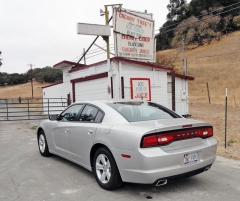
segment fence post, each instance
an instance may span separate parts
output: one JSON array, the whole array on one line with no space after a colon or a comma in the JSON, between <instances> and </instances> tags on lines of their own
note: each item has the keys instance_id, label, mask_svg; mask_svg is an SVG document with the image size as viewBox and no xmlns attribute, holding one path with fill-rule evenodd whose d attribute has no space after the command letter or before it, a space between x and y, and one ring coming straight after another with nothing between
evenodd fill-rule
<instances>
[{"instance_id":1,"label":"fence post","mask_svg":"<svg viewBox=\"0 0 240 201\"><path fill-rule=\"evenodd\" d=\"M29 106L29 98L28 100L28 119L30 119L30 115Z\"/></svg>"},{"instance_id":2,"label":"fence post","mask_svg":"<svg viewBox=\"0 0 240 201\"><path fill-rule=\"evenodd\" d=\"M6 99L7 112L7 120L9 120L8 115L8 100Z\"/></svg>"},{"instance_id":3,"label":"fence post","mask_svg":"<svg viewBox=\"0 0 240 201\"><path fill-rule=\"evenodd\" d=\"M228 90L226 87L226 93L225 108L225 148L226 150L227 142L227 116L228 102Z\"/></svg>"},{"instance_id":4,"label":"fence post","mask_svg":"<svg viewBox=\"0 0 240 201\"><path fill-rule=\"evenodd\" d=\"M208 94L209 104L211 104L210 95L208 82L205 84L207 84L207 88Z\"/></svg>"}]
</instances>

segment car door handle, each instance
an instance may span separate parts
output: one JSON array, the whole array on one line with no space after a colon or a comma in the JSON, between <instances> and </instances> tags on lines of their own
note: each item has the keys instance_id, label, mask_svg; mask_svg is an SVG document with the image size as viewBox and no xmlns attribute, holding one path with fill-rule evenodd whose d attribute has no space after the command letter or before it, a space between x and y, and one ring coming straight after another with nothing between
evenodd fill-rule
<instances>
[{"instance_id":1,"label":"car door handle","mask_svg":"<svg viewBox=\"0 0 240 201\"><path fill-rule=\"evenodd\" d=\"M89 130L88 133L90 135L94 134L93 133L93 130Z\"/></svg>"},{"instance_id":2,"label":"car door handle","mask_svg":"<svg viewBox=\"0 0 240 201\"><path fill-rule=\"evenodd\" d=\"M65 133L69 133L69 129L67 129L66 128Z\"/></svg>"}]
</instances>

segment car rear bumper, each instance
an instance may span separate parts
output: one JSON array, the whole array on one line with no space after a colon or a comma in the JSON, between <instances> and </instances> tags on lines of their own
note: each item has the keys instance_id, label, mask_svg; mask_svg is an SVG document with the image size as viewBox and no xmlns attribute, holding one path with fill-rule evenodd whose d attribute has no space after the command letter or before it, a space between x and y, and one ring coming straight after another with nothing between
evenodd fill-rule
<instances>
[{"instance_id":1,"label":"car rear bumper","mask_svg":"<svg viewBox=\"0 0 240 201\"><path fill-rule=\"evenodd\" d=\"M198 170L203 170L207 167L214 163L216 157L217 141L212 137L205 140L205 143L198 145L190 147L168 151L164 150L159 147L147 148L143 149L138 147L134 152L130 152L119 150L111 150L115 158L123 181L126 182L147 184L151 184L155 183L158 179L166 178L189 173ZM189 153L197 153L198 157L198 161L196 163L188 165L184 165L184 155ZM121 157L121 154L131 155L131 158L125 158Z\"/></svg>"}]
</instances>

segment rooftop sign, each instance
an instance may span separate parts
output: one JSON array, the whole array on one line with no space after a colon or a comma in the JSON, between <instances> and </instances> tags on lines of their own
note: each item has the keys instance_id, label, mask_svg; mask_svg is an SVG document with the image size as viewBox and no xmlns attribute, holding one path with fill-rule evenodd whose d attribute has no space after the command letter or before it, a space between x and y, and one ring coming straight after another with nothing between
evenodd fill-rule
<instances>
[{"instance_id":1,"label":"rooftop sign","mask_svg":"<svg viewBox=\"0 0 240 201\"><path fill-rule=\"evenodd\" d=\"M117 33L131 36L135 38L145 37L154 38L154 20L150 19L144 17L122 9L121 10L115 9L114 10L114 31Z\"/></svg>"},{"instance_id":2,"label":"rooftop sign","mask_svg":"<svg viewBox=\"0 0 240 201\"><path fill-rule=\"evenodd\" d=\"M77 34L90 35L94 35L107 36L111 36L111 27L108 25L103 25L91 24L81 23L77 23Z\"/></svg>"}]
</instances>

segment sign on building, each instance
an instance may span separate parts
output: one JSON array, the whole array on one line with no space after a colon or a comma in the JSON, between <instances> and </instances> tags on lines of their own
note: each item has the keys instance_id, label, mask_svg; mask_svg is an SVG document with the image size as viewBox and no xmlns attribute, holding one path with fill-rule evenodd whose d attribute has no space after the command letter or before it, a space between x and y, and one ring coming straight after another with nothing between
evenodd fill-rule
<instances>
[{"instance_id":1,"label":"sign on building","mask_svg":"<svg viewBox=\"0 0 240 201\"><path fill-rule=\"evenodd\" d=\"M137 15L123 10L115 9L114 10L114 31L117 33L132 36L135 38L145 37L154 38L154 20L142 17Z\"/></svg>"},{"instance_id":2,"label":"sign on building","mask_svg":"<svg viewBox=\"0 0 240 201\"><path fill-rule=\"evenodd\" d=\"M144 17L144 13L139 13L139 16L136 12L134 13L129 11L125 9L116 9L115 7L113 15L113 22L114 22L113 26L115 34L114 33L115 43L115 55L121 57L146 61L155 61L156 53L156 41L154 37L154 26L155 22L150 16Z\"/></svg>"},{"instance_id":3,"label":"sign on building","mask_svg":"<svg viewBox=\"0 0 240 201\"><path fill-rule=\"evenodd\" d=\"M116 34L117 40L117 55L121 57L129 58L133 58L143 60L149 60L154 61L155 59L156 52L155 49L156 46L155 39L146 37L136 38L126 35Z\"/></svg>"},{"instance_id":4,"label":"sign on building","mask_svg":"<svg viewBox=\"0 0 240 201\"><path fill-rule=\"evenodd\" d=\"M131 99L136 100L142 100L151 101L151 90L150 79L148 78L130 78L131 90Z\"/></svg>"}]
</instances>

